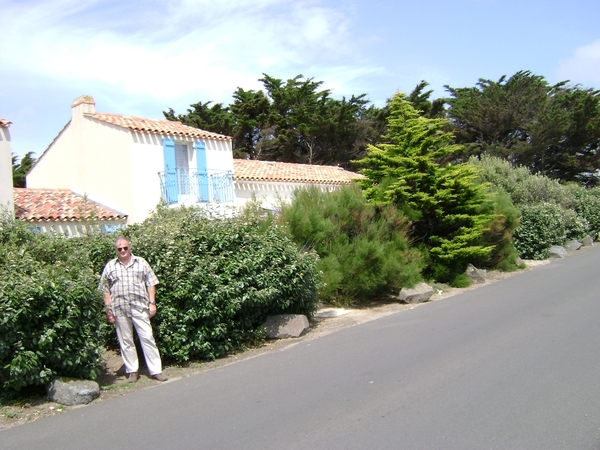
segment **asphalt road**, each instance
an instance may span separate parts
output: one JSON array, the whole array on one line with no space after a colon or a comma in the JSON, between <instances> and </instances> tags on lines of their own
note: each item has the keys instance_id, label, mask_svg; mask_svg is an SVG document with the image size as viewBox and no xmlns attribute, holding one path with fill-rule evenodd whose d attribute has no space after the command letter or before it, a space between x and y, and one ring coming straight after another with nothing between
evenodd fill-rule
<instances>
[{"instance_id":1,"label":"asphalt road","mask_svg":"<svg viewBox=\"0 0 600 450\"><path fill-rule=\"evenodd\" d=\"M258 357L13 428L0 431L0 449L209 449L600 449L600 245L590 249L465 293L411 309Z\"/></svg>"}]
</instances>

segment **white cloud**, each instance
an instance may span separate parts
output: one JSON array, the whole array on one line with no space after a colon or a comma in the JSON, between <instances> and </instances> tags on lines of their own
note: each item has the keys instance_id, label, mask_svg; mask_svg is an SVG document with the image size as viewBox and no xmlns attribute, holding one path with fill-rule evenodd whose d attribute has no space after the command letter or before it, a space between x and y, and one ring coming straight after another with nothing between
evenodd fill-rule
<instances>
[{"instance_id":1,"label":"white cloud","mask_svg":"<svg viewBox=\"0 0 600 450\"><path fill-rule=\"evenodd\" d=\"M583 84L585 88L589 84L600 87L600 40L596 40L590 44L582 46L576 49L572 57L561 62L559 66L558 73L560 79L569 79L573 82L579 84Z\"/></svg>"},{"instance_id":2,"label":"white cloud","mask_svg":"<svg viewBox=\"0 0 600 450\"><path fill-rule=\"evenodd\" d=\"M184 98L192 102L200 95L218 101L226 101L237 86L256 89L260 87L257 80L263 72L280 77L294 76L310 67L326 66L329 73L339 70L345 79L361 75L359 52L353 46L349 31L352 18L349 13L325 7L317 0L229 0L225 2L203 0L118 2L114 1L38 0L5 2L0 22L3 36L0 46L0 71L19 77L32 77L49 84L59 85L104 86L129 95L149 97L168 103Z\"/></svg>"}]
</instances>

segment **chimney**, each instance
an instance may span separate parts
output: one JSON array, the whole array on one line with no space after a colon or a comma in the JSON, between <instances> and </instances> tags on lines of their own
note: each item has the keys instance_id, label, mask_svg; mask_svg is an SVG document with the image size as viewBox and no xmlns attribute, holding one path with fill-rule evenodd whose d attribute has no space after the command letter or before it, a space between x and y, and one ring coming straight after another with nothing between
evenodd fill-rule
<instances>
[{"instance_id":1,"label":"chimney","mask_svg":"<svg viewBox=\"0 0 600 450\"><path fill-rule=\"evenodd\" d=\"M92 96L88 95L82 95L74 100L72 104L72 116L73 120L76 116L82 116L85 114L95 114L95 102Z\"/></svg>"}]
</instances>

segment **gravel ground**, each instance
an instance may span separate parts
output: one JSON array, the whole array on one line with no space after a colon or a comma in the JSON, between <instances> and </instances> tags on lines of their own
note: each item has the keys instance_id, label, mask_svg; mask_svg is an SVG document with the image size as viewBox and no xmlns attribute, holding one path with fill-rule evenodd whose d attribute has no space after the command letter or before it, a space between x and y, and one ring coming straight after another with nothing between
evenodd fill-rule
<instances>
[{"instance_id":1,"label":"gravel ground","mask_svg":"<svg viewBox=\"0 0 600 450\"><path fill-rule=\"evenodd\" d=\"M202 372L258 356L265 353L280 350L305 341L315 339L340 330L405 310L420 306L395 302L374 303L368 307L359 309L322 308L312 322L310 331L299 338L270 341L261 346L211 362L194 362L184 366L171 365L164 368L164 373L170 378L167 383ZM85 407L85 405L68 407L48 401L42 389L31 393L26 399L6 405L0 406L0 430L58 414L71 409ZM104 401L139 390L159 386L161 382L150 379L147 372L141 369L139 382L132 384L128 384L120 356L115 351L108 351L104 354L105 368L98 381L101 387L101 395L95 402ZM478 288L484 284L475 284L465 289L448 288L432 296L431 301L439 301L462 292ZM493 283L513 275L518 272L509 273L492 271L488 272L485 284ZM551 261L526 261L526 271Z\"/></svg>"}]
</instances>

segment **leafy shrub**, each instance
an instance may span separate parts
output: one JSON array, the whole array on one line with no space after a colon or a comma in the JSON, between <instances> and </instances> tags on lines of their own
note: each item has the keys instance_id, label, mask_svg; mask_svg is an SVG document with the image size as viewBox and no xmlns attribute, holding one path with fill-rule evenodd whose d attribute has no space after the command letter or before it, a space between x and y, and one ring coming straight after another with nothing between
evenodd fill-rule
<instances>
[{"instance_id":1,"label":"leafy shrub","mask_svg":"<svg viewBox=\"0 0 600 450\"><path fill-rule=\"evenodd\" d=\"M321 298L324 302L335 304L363 303L378 297L398 292L402 286L412 285L419 280L423 257L415 250L409 249L406 235L410 223L393 205L379 208L367 203L358 186L352 185L330 193L322 193L315 187L295 191L291 205L284 206L280 221L288 226L295 242L301 247L314 248L320 257L318 268L323 272L324 287L321 292Z\"/></svg>"},{"instance_id":2,"label":"leafy shrub","mask_svg":"<svg viewBox=\"0 0 600 450\"><path fill-rule=\"evenodd\" d=\"M160 281L157 290L158 313L152 321L158 346L165 357L181 362L193 359L212 359L236 350L262 336L261 326L268 315L286 313L305 314L311 318L318 301L319 274L316 268L316 254L299 251L286 233L285 229L249 216L215 219L205 210L197 208L183 208L171 209L161 206L143 223L128 228L125 233L130 239L134 253L145 258L152 267Z\"/></svg>"},{"instance_id":3,"label":"leafy shrub","mask_svg":"<svg viewBox=\"0 0 600 450\"><path fill-rule=\"evenodd\" d=\"M596 236L600 230L600 188L587 188L581 185L573 183L564 185L553 179L537 174L531 174L526 167L519 167L513 168L509 162L495 157L484 156L480 158L471 158L470 162L477 167L480 178L494 188L506 193L511 197L512 201L522 209L524 214L530 214L530 207L537 205L547 205L539 208L561 222L558 229L544 231L543 235L536 238L536 234L540 227L544 228L543 224L528 217L522 219L518 234L519 243L515 244L524 252L522 256L528 257L534 254L539 258L548 253L537 246L559 245L564 243L564 239L582 239L587 233ZM529 225L534 229L528 230ZM547 206L552 204L556 207ZM547 242L552 241L553 245Z\"/></svg>"},{"instance_id":4,"label":"leafy shrub","mask_svg":"<svg viewBox=\"0 0 600 450\"><path fill-rule=\"evenodd\" d=\"M159 313L154 320L156 338L165 357L180 361L196 358L216 358L262 336L261 325L268 314L299 313L311 316L316 307L319 279L314 252L300 252L287 235L285 229L250 215L235 219L216 219L198 209L169 209L161 206L145 223L128 228L124 233L130 237L135 252L149 261L161 281L157 289ZM98 375L104 344L115 341L114 327L107 324L102 310L102 293L97 289L99 274L107 261L115 257L112 235L91 234L81 238L66 238L62 236L31 233L24 225L5 216L0 221L0 387L16 391L26 386L44 384L56 375L93 379Z\"/></svg>"},{"instance_id":5,"label":"leafy shrub","mask_svg":"<svg viewBox=\"0 0 600 450\"><path fill-rule=\"evenodd\" d=\"M580 240L584 238L588 233L590 228L588 223L586 219L578 215L576 211L569 209L561 209L562 219L565 231L565 240Z\"/></svg>"},{"instance_id":6,"label":"leafy shrub","mask_svg":"<svg viewBox=\"0 0 600 450\"><path fill-rule=\"evenodd\" d=\"M587 233L589 233L592 237L597 238L600 232L600 187L588 188L580 185L570 184L568 188L576 199L575 211L577 212L578 216L586 221L588 225Z\"/></svg>"},{"instance_id":7,"label":"leafy shrub","mask_svg":"<svg viewBox=\"0 0 600 450\"><path fill-rule=\"evenodd\" d=\"M98 277L94 274L86 251L74 245L74 241L65 238L29 232L22 223L4 217L0 222L0 384L3 390L19 390L24 386L44 384L56 375L93 379L98 375L103 342L99 332L103 318L101 295L97 289Z\"/></svg>"},{"instance_id":8,"label":"leafy shrub","mask_svg":"<svg viewBox=\"0 0 600 450\"><path fill-rule=\"evenodd\" d=\"M576 199L572 192L556 180L537 174L533 174L524 166L513 167L508 161L499 158L484 155L480 158L472 157L469 162L477 167L479 176L484 183L488 183L496 189L500 189L508 194L515 205L530 205L540 203L555 203L566 209L574 208Z\"/></svg>"},{"instance_id":9,"label":"leafy shrub","mask_svg":"<svg viewBox=\"0 0 600 450\"><path fill-rule=\"evenodd\" d=\"M540 260L548 258L548 249L553 245L562 245L567 237L563 218L564 214L564 210L555 204L549 203L526 205L522 207L522 213L519 226L514 233L514 245L522 257L528 259Z\"/></svg>"}]
</instances>

